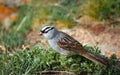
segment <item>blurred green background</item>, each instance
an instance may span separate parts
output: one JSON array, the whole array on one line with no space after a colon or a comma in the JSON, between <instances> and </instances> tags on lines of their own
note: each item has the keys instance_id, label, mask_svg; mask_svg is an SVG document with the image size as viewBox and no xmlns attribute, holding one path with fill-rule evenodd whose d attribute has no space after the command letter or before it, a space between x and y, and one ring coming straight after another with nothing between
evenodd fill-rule
<instances>
[{"instance_id":1,"label":"blurred green background","mask_svg":"<svg viewBox=\"0 0 120 75\"><path fill-rule=\"evenodd\" d=\"M40 44L37 42L39 42L38 40L35 44L31 44L28 39L29 38L28 34L32 32L37 35L37 32L39 32L40 27L44 25L45 24L52 24L59 27L71 28L81 24L85 22L83 21L78 21L80 18L86 16L93 20L100 22L104 21L109 22L116 22L120 16L120 1L118 0L25 0L21 1L21 5L13 4L14 0L11 0L11 5L9 2L8 6L5 2L1 2L0 9L0 74L3 75L36 75L36 74L41 72L42 71L47 71L51 70L64 71L62 70L74 72L78 74L82 73L80 72L85 72L86 75L120 75L120 74L119 70L115 69L111 66L106 68L92 62L80 56L73 56L66 58L53 51L49 46L44 50ZM85 46L90 51L100 55L99 49L97 47L93 47ZM117 58L113 55L110 62L113 66L116 62L117 61L111 60ZM120 25L119 22L115 25Z\"/></svg>"}]
</instances>

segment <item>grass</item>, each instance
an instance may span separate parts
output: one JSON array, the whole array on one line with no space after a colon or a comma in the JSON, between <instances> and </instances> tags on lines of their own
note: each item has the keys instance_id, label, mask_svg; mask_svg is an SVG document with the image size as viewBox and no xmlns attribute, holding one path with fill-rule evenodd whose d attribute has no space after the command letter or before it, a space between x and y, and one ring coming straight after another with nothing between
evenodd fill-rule
<instances>
[{"instance_id":1,"label":"grass","mask_svg":"<svg viewBox=\"0 0 120 75\"><path fill-rule=\"evenodd\" d=\"M26 45L28 43L25 38L26 34L31 30L32 26L32 22L34 14L35 13L27 12L31 10L29 6L25 5L26 6L22 6L19 10L18 13L19 11L19 15L17 21L13 22L9 27L7 30L4 26L2 27L0 27L1 30L0 35L0 42L1 44L0 45L3 47L5 47L5 50L10 51L10 52L15 50L21 48L22 45Z\"/></svg>"},{"instance_id":2,"label":"grass","mask_svg":"<svg viewBox=\"0 0 120 75\"><path fill-rule=\"evenodd\" d=\"M119 13L120 11L119 12L120 8L120 5L118 0L115 1L111 0L110 1L106 0L70 0L72 1L68 0L54 1L55 0L47 2L47 0L43 0L45 1L33 1L33 4L32 4L36 9L37 11L38 9L37 15L38 15L36 19L39 19L40 21L40 23L50 24L54 24L63 25L65 27L71 27L75 25L75 21L74 21L77 17L86 15L90 17L97 19L95 20L100 20L100 21L104 20L115 19L119 17L120 17ZM35 4L37 5L34 5ZM44 21L46 22L43 22Z\"/></svg>"},{"instance_id":3,"label":"grass","mask_svg":"<svg viewBox=\"0 0 120 75\"><path fill-rule=\"evenodd\" d=\"M36 3L36 6L33 6L39 10L38 13L38 14L37 18L40 19L40 22L45 20L46 22L46 24L54 24L59 23L59 24L64 26L65 27L70 27L74 25L74 16L79 15L79 12L80 11L75 11L80 9L76 7L80 4L79 0L77 3L77 0L70 1L68 0L55 1L51 2L53 1L47 2L45 1L47 0L43 1L39 1L38 2L36 1L32 1ZM70 4L67 4L68 1ZM76 14L77 12L78 14ZM44 5L45 4L47 5Z\"/></svg>"},{"instance_id":4,"label":"grass","mask_svg":"<svg viewBox=\"0 0 120 75\"><path fill-rule=\"evenodd\" d=\"M91 67L95 65L91 62L89 61L83 62L87 59L82 58L79 56L75 56L67 58L64 57L59 55L59 54L55 52L51 49L44 50L39 46L37 45L31 50L18 51L12 54L7 53L3 55L2 61L3 59L4 61L4 63L2 62L1 66L3 65L5 66L1 68L5 68L3 69L1 69L1 73L3 72L3 75L14 74L12 75L21 74L19 75L23 74L28 75L28 74L32 74L43 71L56 70L66 70L75 72L79 72L78 73L82 71L83 69L83 71L92 72L92 71ZM82 63L79 62L83 61L82 62ZM2 70L6 70L4 71ZM97 68L97 65L96 66ZM81 67L83 68L80 68Z\"/></svg>"},{"instance_id":5,"label":"grass","mask_svg":"<svg viewBox=\"0 0 120 75\"><path fill-rule=\"evenodd\" d=\"M106 0L85 0L85 2L83 2L82 6L81 4L81 9L80 9L82 14L87 15L91 17L95 18L99 20L108 19L115 19L115 18L120 16L118 13L120 12L119 10L120 10L119 6L120 8L120 2L117 1L119 0L114 1L116 0L112 1L114 0L108 0L110 1Z\"/></svg>"},{"instance_id":6,"label":"grass","mask_svg":"<svg viewBox=\"0 0 120 75\"><path fill-rule=\"evenodd\" d=\"M32 74L36 75L42 72L43 71L52 71L50 70L59 71L64 71L62 70L74 72L78 74L80 74L82 72L86 72L87 74L98 75L104 75L102 74L109 75L119 75L120 73L118 70L110 66L108 67L110 68L106 68L92 62L87 59L85 59L85 58L78 55L75 55L68 57L61 56L59 53L57 53L50 48L46 49L47 50L42 49L42 47L38 44L34 46L33 47L33 48L29 50L30 49L27 49L23 51L17 50L16 52L12 53L7 53L7 52L4 54L0 55L0 60L1 58L0 65L0 71L1 75L10 75L8 74L15 75L23 75L21 74L28 75L34 75ZM93 50L93 47L90 47L86 46L87 49L88 47L90 51L91 49L96 52L98 50ZM110 63L113 64L113 61Z\"/></svg>"}]
</instances>

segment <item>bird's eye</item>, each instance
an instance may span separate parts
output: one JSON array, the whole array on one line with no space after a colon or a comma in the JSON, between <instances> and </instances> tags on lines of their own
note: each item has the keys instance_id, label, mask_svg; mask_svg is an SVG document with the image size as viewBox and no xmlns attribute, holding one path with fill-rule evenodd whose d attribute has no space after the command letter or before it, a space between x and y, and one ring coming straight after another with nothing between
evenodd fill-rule
<instances>
[{"instance_id":1,"label":"bird's eye","mask_svg":"<svg viewBox=\"0 0 120 75\"><path fill-rule=\"evenodd\" d=\"M49 31L42 30L44 31L41 30L42 33L47 33Z\"/></svg>"}]
</instances>

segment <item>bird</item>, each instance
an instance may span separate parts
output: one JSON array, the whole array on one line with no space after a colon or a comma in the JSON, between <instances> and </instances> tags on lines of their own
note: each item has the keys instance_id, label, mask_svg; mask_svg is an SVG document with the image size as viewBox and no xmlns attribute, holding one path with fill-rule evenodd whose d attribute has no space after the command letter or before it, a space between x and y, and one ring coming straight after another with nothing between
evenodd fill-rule
<instances>
[{"instance_id":1,"label":"bird","mask_svg":"<svg viewBox=\"0 0 120 75\"><path fill-rule=\"evenodd\" d=\"M83 45L72 37L66 33L58 30L58 29L53 26L49 25L47 25L43 27L40 29L39 35L42 36L44 36L45 40L46 38L51 48L62 55L67 56L75 55L76 54L84 57L92 61L101 65L106 66L107 64L107 59L104 59L99 56L92 53L85 49Z\"/></svg>"}]
</instances>

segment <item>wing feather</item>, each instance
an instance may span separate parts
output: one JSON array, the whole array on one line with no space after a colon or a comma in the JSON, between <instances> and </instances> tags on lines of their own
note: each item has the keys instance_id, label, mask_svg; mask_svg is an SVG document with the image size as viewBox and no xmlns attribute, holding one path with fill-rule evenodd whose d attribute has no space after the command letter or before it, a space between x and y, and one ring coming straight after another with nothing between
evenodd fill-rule
<instances>
[{"instance_id":1,"label":"wing feather","mask_svg":"<svg viewBox=\"0 0 120 75\"><path fill-rule=\"evenodd\" d=\"M58 41L57 44L58 44L60 48L70 51L73 51L79 53L77 52L82 53L85 51L85 50L81 44L76 40L67 34L63 32L61 32L61 37Z\"/></svg>"}]
</instances>

